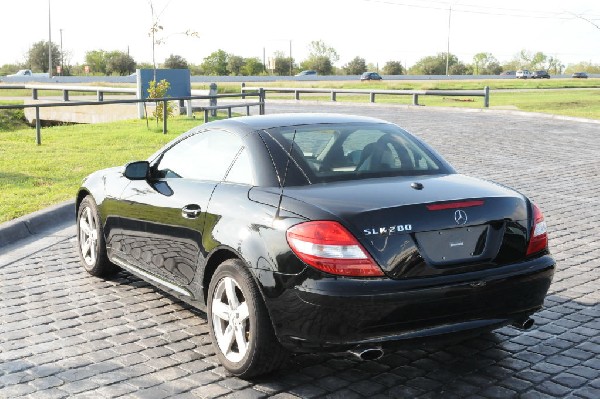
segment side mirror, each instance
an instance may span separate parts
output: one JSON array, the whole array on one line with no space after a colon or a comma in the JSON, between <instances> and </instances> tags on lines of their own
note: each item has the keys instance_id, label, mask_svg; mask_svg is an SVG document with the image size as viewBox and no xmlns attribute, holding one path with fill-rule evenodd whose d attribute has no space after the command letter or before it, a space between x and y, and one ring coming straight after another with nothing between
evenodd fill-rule
<instances>
[{"instance_id":1,"label":"side mirror","mask_svg":"<svg viewBox=\"0 0 600 399\"><path fill-rule=\"evenodd\" d=\"M149 174L150 167L148 161L137 161L126 164L123 175L128 179L131 180L144 180L148 178Z\"/></svg>"}]
</instances>

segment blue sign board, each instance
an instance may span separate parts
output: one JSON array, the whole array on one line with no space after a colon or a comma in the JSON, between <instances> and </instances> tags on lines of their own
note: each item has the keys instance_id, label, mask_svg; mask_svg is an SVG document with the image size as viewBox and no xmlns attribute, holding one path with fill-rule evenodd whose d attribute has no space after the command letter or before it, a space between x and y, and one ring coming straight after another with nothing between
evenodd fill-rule
<instances>
[{"instance_id":1,"label":"blue sign board","mask_svg":"<svg viewBox=\"0 0 600 399\"><path fill-rule=\"evenodd\" d=\"M158 82L164 79L170 83L170 86L167 92L167 97L187 97L191 96L190 69L156 69L156 80ZM138 98L145 99L149 97L148 92L149 82L155 79L155 69L138 69L137 72Z\"/></svg>"}]
</instances>

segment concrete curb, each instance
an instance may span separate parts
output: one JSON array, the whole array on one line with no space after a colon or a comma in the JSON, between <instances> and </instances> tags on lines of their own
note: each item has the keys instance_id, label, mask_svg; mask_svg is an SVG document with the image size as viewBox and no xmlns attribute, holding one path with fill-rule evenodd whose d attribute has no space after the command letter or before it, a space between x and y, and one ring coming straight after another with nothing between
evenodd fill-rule
<instances>
[{"instance_id":1,"label":"concrete curb","mask_svg":"<svg viewBox=\"0 0 600 399\"><path fill-rule=\"evenodd\" d=\"M73 200L69 200L27 215L21 217L5 223L0 224L0 247L2 247L43 232L69 222L73 223L75 215L75 204Z\"/></svg>"}]
</instances>

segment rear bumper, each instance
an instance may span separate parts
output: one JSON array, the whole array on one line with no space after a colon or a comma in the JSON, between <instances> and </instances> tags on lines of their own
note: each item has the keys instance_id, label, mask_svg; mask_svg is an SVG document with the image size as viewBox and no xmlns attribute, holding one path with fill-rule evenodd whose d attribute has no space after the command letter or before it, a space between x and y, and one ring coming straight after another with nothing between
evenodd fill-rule
<instances>
[{"instance_id":1,"label":"rear bumper","mask_svg":"<svg viewBox=\"0 0 600 399\"><path fill-rule=\"evenodd\" d=\"M295 286L284 291L282 295L266 301L278 338L283 345L293 350L342 350L364 343L383 343L479 329L491 329L525 318L541 308L554 273L555 263L551 256L547 255L533 260L482 271L457 275L407 280L343 278L314 274Z\"/></svg>"}]
</instances>

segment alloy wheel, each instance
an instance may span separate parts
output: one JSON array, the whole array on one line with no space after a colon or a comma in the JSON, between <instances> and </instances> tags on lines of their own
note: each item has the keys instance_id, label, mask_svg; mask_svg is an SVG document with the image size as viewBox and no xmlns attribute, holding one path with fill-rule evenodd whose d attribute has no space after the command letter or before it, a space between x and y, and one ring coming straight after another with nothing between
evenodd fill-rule
<instances>
[{"instance_id":1,"label":"alloy wheel","mask_svg":"<svg viewBox=\"0 0 600 399\"><path fill-rule=\"evenodd\" d=\"M86 207L82 212L79 222L79 243L82 256L86 264L90 266L94 266L97 258L98 238L98 234L97 221L90 207Z\"/></svg>"},{"instance_id":2,"label":"alloy wheel","mask_svg":"<svg viewBox=\"0 0 600 399\"><path fill-rule=\"evenodd\" d=\"M227 360L234 363L240 362L244 357L248 351L250 338L250 331L249 308L243 293L237 282L232 277L224 277L218 283L213 295L212 304L212 320L215 337L219 348Z\"/></svg>"}]
</instances>

